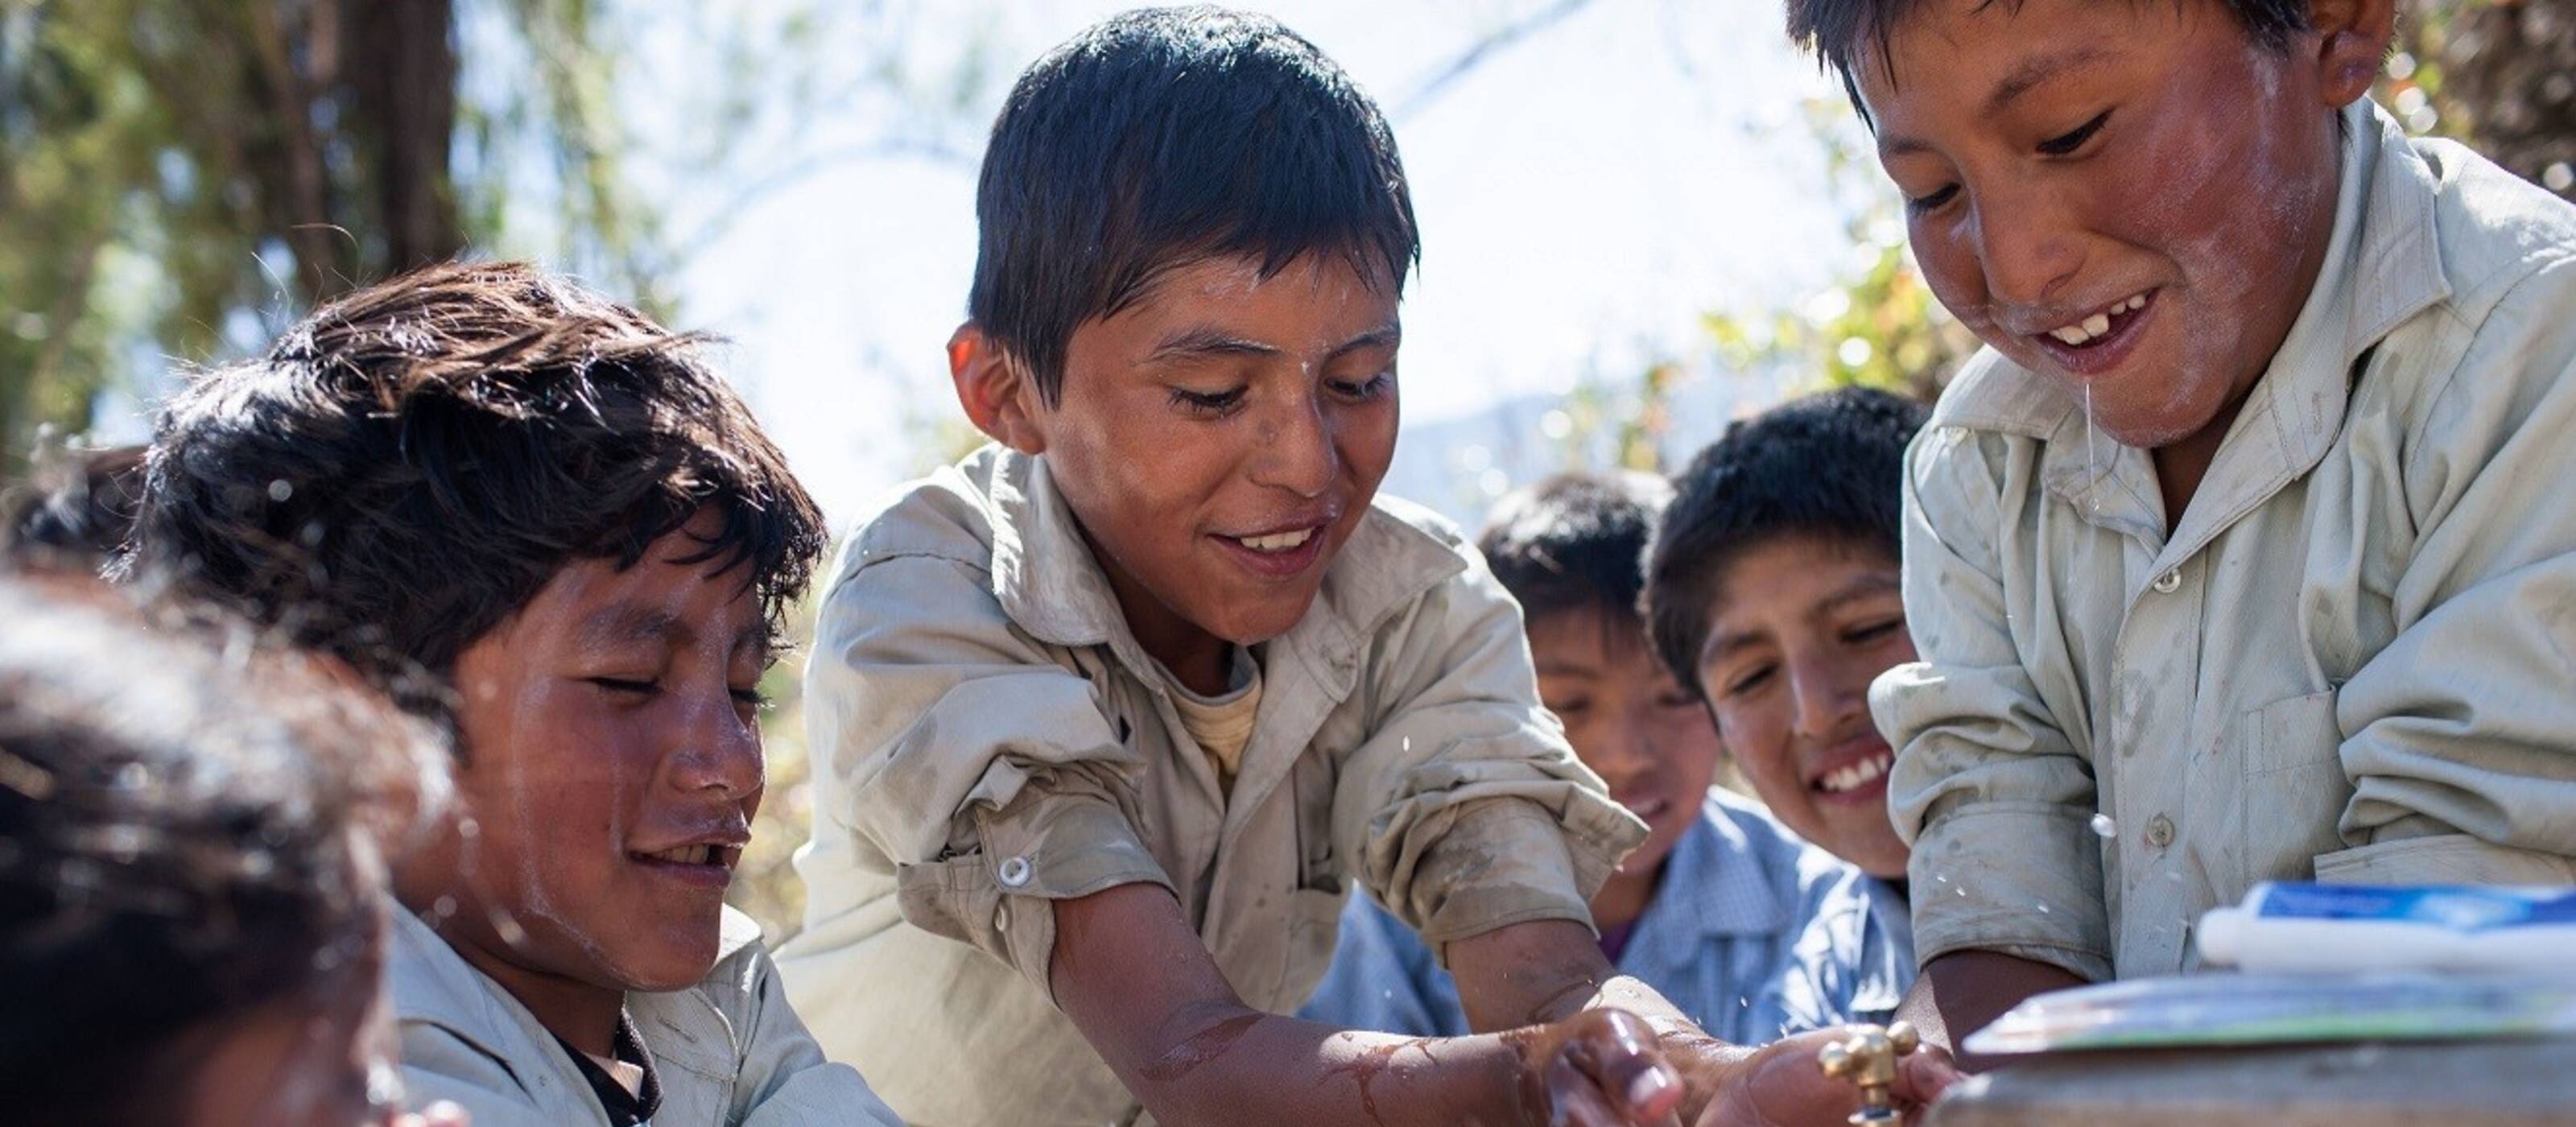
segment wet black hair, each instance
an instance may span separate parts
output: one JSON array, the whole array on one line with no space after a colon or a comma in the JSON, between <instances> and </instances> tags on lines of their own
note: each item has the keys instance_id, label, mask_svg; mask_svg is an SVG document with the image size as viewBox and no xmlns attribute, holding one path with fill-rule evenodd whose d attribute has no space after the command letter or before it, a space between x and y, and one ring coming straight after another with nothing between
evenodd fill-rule
<instances>
[{"instance_id":1,"label":"wet black hair","mask_svg":"<svg viewBox=\"0 0 2576 1127\"><path fill-rule=\"evenodd\" d=\"M1637 622L1644 581L1644 554L1657 515L1671 496L1670 486L1660 478L1637 472L1574 472L1557 475L1498 502L1478 543L1495 577L1521 605L1528 621L1569 610L1597 611L1610 623Z\"/></svg>"},{"instance_id":2,"label":"wet black hair","mask_svg":"<svg viewBox=\"0 0 2576 1127\"><path fill-rule=\"evenodd\" d=\"M1419 253L1414 213L1392 132L1375 104L1314 45L1267 16L1201 6L1137 10L1105 20L1043 56L1021 76L996 119L981 169L977 203L979 253L968 305L971 320L1034 380L1046 405L1059 403L1067 345L1076 326L1123 311L1168 269L1212 258L1257 259L1266 278L1308 253L1345 254L1363 278L1400 288Z\"/></svg>"},{"instance_id":3,"label":"wet black hair","mask_svg":"<svg viewBox=\"0 0 2576 1127\"><path fill-rule=\"evenodd\" d=\"M446 263L366 288L316 310L279 340L266 357L204 374L158 416L128 554L112 569L120 578L155 574L344 660L408 709L452 721L451 669L460 652L524 606L566 564L596 557L632 567L655 541L711 510L723 518L698 558L738 568L776 637L826 543L822 516L740 398L701 358L702 337L674 332L565 278L515 263Z\"/></svg>"},{"instance_id":4,"label":"wet black hair","mask_svg":"<svg viewBox=\"0 0 2576 1127\"><path fill-rule=\"evenodd\" d=\"M1647 557L1644 601L1650 635L1660 659L1684 685L1699 693L1697 664L1712 615L1715 594L1729 564L1750 548L1784 536L1815 536L1883 554L1891 562L1901 561L1901 497L1906 449L1929 415L1917 400L1857 386L1804 396L1732 424L1677 477L1675 497L1662 514Z\"/></svg>"},{"instance_id":5,"label":"wet black hair","mask_svg":"<svg viewBox=\"0 0 2576 1127\"><path fill-rule=\"evenodd\" d=\"M0 1103L10 1122L148 1127L182 1123L205 1055L237 1024L293 1005L317 1009L377 988L368 956L381 927L385 882L381 853L442 790L441 751L428 724L403 714L314 658L265 646L244 627L203 615L149 611L91 579L0 578L0 775L0 1062Z\"/></svg>"},{"instance_id":6,"label":"wet black hair","mask_svg":"<svg viewBox=\"0 0 2576 1127\"><path fill-rule=\"evenodd\" d=\"M1860 97L1854 71L1869 58L1890 67L1890 44L1896 28L1929 0L1785 0L1786 25L1790 38L1839 75L1854 108L1869 122L1869 114ZM2311 9L2308 0L2219 0L2255 43L2275 52L2285 49L2291 37L2310 26ZM2002 3L2008 11L2017 9L2023 0L1975 0L1979 8Z\"/></svg>"}]
</instances>

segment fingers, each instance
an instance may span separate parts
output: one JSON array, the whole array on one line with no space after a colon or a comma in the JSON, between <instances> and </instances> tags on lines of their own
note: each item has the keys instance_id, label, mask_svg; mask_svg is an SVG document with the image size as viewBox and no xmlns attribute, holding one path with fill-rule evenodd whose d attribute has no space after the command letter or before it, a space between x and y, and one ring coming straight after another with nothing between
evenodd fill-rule
<instances>
[{"instance_id":1,"label":"fingers","mask_svg":"<svg viewBox=\"0 0 2576 1127\"><path fill-rule=\"evenodd\" d=\"M1614 1116L1604 1123L1649 1125L1672 1121L1685 1095L1679 1074L1663 1056L1652 1030L1639 1018L1622 1010L1592 1010L1568 1021L1574 1027L1550 1066L1551 1091L1556 1090L1559 1065L1567 1066L1584 1081L1579 1086Z\"/></svg>"},{"instance_id":2,"label":"fingers","mask_svg":"<svg viewBox=\"0 0 2576 1127\"><path fill-rule=\"evenodd\" d=\"M1937 1046L1927 1045L1900 1061L1894 1086L1897 1096L1916 1104L1928 1104L1938 1099L1963 1077L1949 1053Z\"/></svg>"}]
</instances>

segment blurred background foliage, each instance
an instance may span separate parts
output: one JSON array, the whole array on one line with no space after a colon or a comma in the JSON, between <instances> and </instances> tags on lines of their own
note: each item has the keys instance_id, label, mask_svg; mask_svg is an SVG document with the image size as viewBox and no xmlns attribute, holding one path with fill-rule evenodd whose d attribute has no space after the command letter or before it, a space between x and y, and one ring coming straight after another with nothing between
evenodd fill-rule
<instances>
[{"instance_id":1,"label":"blurred background foliage","mask_svg":"<svg viewBox=\"0 0 2576 1127\"><path fill-rule=\"evenodd\" d=\"M669 315L673 277L755 196L793 183L819 164L899 153L972 168L984 123L976 111L1017 69L976 36L925 42L899 0L767 5L756 19L735 0L656 10L713 74L695 85L649 85L643 96L691 99L686 119L704 123L679 167L640 167L620 99L652 57L618 0L0 0L0 488L22 478L40 445L77 445L107 396L148 397L139 378L251 352L312 305L364 280L461 253L537 257ZM1705 321L1721 370L1786 372L1799 385L1869 384L1935 396L1975 344L1932 298L1905 246L1898 200L1877 169L1866 134L1840 98L1821 98L1790 126L1822 142L1850 245L1837 283L1780 308L1714 310ZM2559 195L2576 199L2576 0L2405 0L2403 32L2378 94L2411 132L2457 137ZM1535 428L1566 462L1662 469L1683 362L1588 376ZM811 818L795 656L769 676L771 790L734 899L781 934L802 909L786 860ZM1390 106L1399 120L1505 45L1548 32L1587 0L1557 0L1504 20ZM801 128L825 115L869 124L849 147L779 159ZM978 437L942 412L923 415L915 440L925 466L972 446ZM730 198L695 199L693 173L750 167ZM1006 18L1003 0L954 0L978 5L983 27Z\"/></svg>"}]
</instances>

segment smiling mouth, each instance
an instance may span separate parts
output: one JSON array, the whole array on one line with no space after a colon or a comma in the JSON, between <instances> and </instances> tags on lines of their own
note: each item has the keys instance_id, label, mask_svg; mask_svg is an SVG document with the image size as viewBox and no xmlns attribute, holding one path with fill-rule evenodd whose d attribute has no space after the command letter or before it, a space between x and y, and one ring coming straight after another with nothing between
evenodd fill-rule
<instances>
[{"instance_id":1,"label":"smiling mouth","mask_svg":"<svg viewBox=\"0 0 2576 1127\"><path fill-rule=\"evenodd\" d=\"M1828 772L1810 784L1812 789L1824 794L1843 794L1859 789L1885 776L1892 765L1894 754L1892 750L1882 750L1859 761Z\"/></svg>"},{"instance_id":2,"label":"smiling mouth","mask_svg":"<svg viewBox=\"0 0 2576 1127\"><path fill-rule=\"evenodd\" d=\"M629 853L630 857L640 861L671 865L718 869L729 872L736 867L743 851L741 847L706 843L679 846L659 851Z\"/></svg>"},{"instance_id":3,"label":"smiling mouth","mask_svg":"<svg viewBox=\"0 0 2576 1127\"><path fill-rule=\"evenodd\" d=\"M1321 530L1317 526L1264 535L1245 537L1226 537L1252 551L1271 555L1286 554L1302 547Z\"/></svg>"},{"instance_id":4,"label":"smiling mouth","mask_svg":"<svg viewBox=\"0 0 2576 1127\"><path fill-rule=\"evenodd\" d=\"M2072 349L2092 348L2111 336L2149 303L2152 291L2145 291L2121 300L2080 320L2037 334Z\"/></svg>"}]
</instances>

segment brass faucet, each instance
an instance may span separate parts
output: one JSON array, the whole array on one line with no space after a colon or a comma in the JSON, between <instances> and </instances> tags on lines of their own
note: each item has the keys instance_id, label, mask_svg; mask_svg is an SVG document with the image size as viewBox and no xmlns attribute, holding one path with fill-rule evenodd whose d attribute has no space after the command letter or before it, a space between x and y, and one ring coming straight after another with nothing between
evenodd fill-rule
<instances>
[{"instance_id":1,"label":"brass faucet","mask_svg":"<svg viewBox=\"0 0 2576 1127\"><path fill-rule=\"evenodd\" d=\"M1818 1061L1826 1077L1849 1080L1860 1090L1861 1108L1846 1120L1853 1127L1891 1127L1901 1122L1891 1094L1900 1058L1919 1049L1920 1035L1910 1024L1900 1021L1887 1027L1859 1026L1846 1039L1826 1045L1819 1053Z\"/></svg>"}]
</instances>

